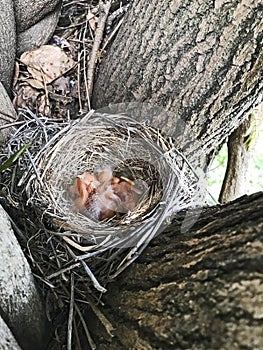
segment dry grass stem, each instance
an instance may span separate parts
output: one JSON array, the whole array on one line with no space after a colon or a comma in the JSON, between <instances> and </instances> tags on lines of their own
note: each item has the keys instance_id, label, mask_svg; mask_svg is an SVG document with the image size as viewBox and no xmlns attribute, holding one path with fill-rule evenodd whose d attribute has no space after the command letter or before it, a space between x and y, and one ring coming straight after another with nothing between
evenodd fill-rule
<instances>
[{"instance_id":1,"label":"dry grass stem","mask_svg":"<svg viewBox=\"0 0 263 350\"><path fill-rule=\"evenodd\" d=\"M71 280L70 297L70 303L68 320L68 324L67 341L67 350L71 350L72 348L72 329L73 321L74 303L74 275L72 272L71 276Z\"/></svg>"}]
</instances>

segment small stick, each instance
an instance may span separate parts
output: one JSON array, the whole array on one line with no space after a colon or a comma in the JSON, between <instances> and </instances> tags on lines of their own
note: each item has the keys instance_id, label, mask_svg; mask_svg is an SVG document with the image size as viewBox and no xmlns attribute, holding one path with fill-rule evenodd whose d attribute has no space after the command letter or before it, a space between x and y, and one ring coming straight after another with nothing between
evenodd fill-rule
<instances>
[{"instance_id":1,"label":"small stick","mask_svg":"<svg viewBox=\"0 0 263 350\"><path fill-rule=\"evenodd\" d=\"M100 284L88 266L82 259L81 262L85 270L92 282L94 286L99 292L104 293L107 291L104 287L100 285Z\"/></svg>"},{"instance_id":2,"label":"small stick","mask_svg":"<svg viewBox=\"0 0 263 350\"><path fill-rule=\"evenodd\" d=\"M0 114L2 114L2 115L7 117L13 120L17 120L17 117L16 117L5 112L1 110L0 109ZM2 117L1 119L3 119Z\"/></svg>"},{"instance_id":3,"label":"small stick","mask_svg":"<svg viewBox=\"0 0 263 350\"><path fill-rule=\"evenodd\" d=\"M10 123L3 125L0 126L0 130L1 130L11 127L20 125L24 124L24 121L22 121L18 122Z\"/></svg>"},{"instance_id":4,"label":"small stick","mask_svg":"<svg viewBox=\"0 0 263 350\"><path fill-rule=\"evenodd\" d=\"M103 52L117 32L122 24L124 20L124 16L123 18L121 18L119 22L112 32L110 34L106 40L101 50Z\"/></svg>"},{"instance_id":5,"label":"small stick","mask_svg":"<svg viewBox=\"0 0 263 350\"><path fill-rule=\"evenodd\" d=\"M90 278L93 285L96 289L102 293L105 293L107 290L102 286L100 284L88 266L83 260L80 260L80 261L89 277ZM75 259L77 258L77 257L69 247L67 245L67 248L71 256Z\"/></svg>"},{"instance_id":6,"label":"small stick","mask_svg":"<svg viewBox=\"0 0 263 350\"><path fill-rule=\"evenodd\" d=\"M89 300L89 304L93 311L104 327L108 334L112 337L114 336L112 332L114 329L113 325L111 323L106 317L93 302Z\"/></svg>"},{"instance_id":7,"label":"small stick","mask_svg":"<svg viewBox=\"0 0 263 350\"><path fill-rule=\"evenodd\" d=\"M57 271L46 277L47 280L53 279L53 278L63 274L64 273L76 268L80 266L80 263L75 263L75 264L68 266L70 267L62 268L62 269Z\"/></svg>"},{"instance_id":8,"label":"small stick","mask_svg":"<svg viewBox=\"0 0 263 350\"><path fill-rule=\"evenodd\" d=\"M86 51L85 40L87 29L87 20L86 22L83 35L83 68L83 75L85 87L86 97L88 105L88 109L89 111L91 110L90 97L88 87L87 75L86 64Z\"/></svg>"},{"instance_id":9,"label":"small stick","mask_svg":"<svg viewBox=\"0 0 263 350\"><path fill-rule=\"evenodd\" d=\"M78 332L78 328L76 322L76 317L74 317L73 322L75 337L76 337L77 349L81 349L81 347L82 349L81 344Z\"/></svg>"},{"instance_id":10,"label":"small stick","mask_svg":"<svg viewBox=\"0 0 263 350\"><path fill-rule=\"evenodd\" d=\"M81 67L81 58L82 52L80 52L78 53L78 57L77 74L77 84L78 92L79 108L82 113L83 108L82 105L80 90L81 90L81 84L80 79L81 73L80 75Z\"/></svg>"},{"instance_id":11,"label":"small stick","mask_svg":"<svg viewBox=\"0 0 263 350\"><path fill-rule=\"evenodd\" d=\"M95 70L98 57L99 48L100 48L102 42L103 34L105 28L106 22L109 12L111 5L111 0L106 1L104 4L102 0L100 0L99 7L100 14L98 26L96 30L94 41L89 61L87 73L88 85L88 89L90 100L92 95L94 79Z\"/></svg>"},{"instance_id":12,"label":"small stick","mask_svg":"<svg viewBox=\"0 0 263 350\"><path fill-rule=\"evenodd\" d=\"M78 306L76 305L75 304L75 308L79 316L83 327L88 341L91 349L94 350L96 349L96 346L91 336L85 321Z\"/></svg>"},{"instance_id":13,"label":"small stick","mask_svg":"<svg viewBox=\"0 0 263 350\"><path fill-rule=\"evenodd\" d=\"M70 304L68 321L68 325L67 340L67 350L71 350L72 348L72 326L73 320L74 302L74 276L72 272L71 275L71 281L70 298Z\"/></svg>"},{"instance_id":14,"label":"small stick","mask_svg":"<svg viewBox=\"0 0 263 350\"><path fill-rule=\"evenodd\" d=\"M66 242L67 243L77 249L83 252L86 252L91 250L94 249L94 246L82 246L72 240L66 236L63 236L63 238Z\"/></svg>"}]
</instances>

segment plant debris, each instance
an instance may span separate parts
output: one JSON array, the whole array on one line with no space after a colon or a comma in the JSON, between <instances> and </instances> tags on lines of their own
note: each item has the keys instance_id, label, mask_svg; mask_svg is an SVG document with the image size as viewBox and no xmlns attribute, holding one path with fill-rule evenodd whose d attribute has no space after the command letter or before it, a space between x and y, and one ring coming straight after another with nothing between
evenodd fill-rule
<instances>
[{"instance_id":1,"label":"plant debris","mask_svg":"<svg viewBox=\"0 0 263 350\"><path fill-rule=\"evenodd\" d=\"M16 108L28 108L38 115L67 120L77 119L91 110L92 87L97 65L106 48L112 40L122 22L123 16L127 11L129 6L125 0L123 4L116 1L96 1L92 2L64 0L60 19L56 30L49 44L30 52L23 53L16 65L14 84L14 91L15 95L13 103Z\"/></svg>"},{"instance_id":2,"label":"plant debris","mask_svg":"<svg viewBox=\"0 0 263 350\"><path fill-rule=\"evenodd\" d=\"M23 53L20 58L20 61L27 66L27 71L31 74L33 79L39 84L42 84L42 88L44 88L46 84L50 83L56 79L61 76L74 67L75 63L71 58L67 56L63 50L56 46L48 45L44 45L39 48L32 51L26 52Z\"/></svg>"}]
</instances>

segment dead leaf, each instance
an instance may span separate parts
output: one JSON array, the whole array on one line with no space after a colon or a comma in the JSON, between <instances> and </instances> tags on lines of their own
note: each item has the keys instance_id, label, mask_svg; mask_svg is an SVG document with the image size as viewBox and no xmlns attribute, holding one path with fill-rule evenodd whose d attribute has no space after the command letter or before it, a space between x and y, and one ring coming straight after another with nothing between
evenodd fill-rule
<instances>
[{"instance_id":1,"label":"dead leaf","mask_svg":"<svg viewBox=\"0 0 263 350\"><path fill-rule=\"evenodd\" d=\"M45 83L43 84L48 84L59 77L69 70L75 65L75 61L69 57L57 46L45 45L35 50L26 52L22 54L20 58L21 62L27 66L27 70L31 73L34 79Z\"/></svg>"},{"instance_id":2,"label":"dead leaf","mask_svg":"<svg viewBox=\"0 0 263 350\"><path fill-rule=\"evenodd\" d=\"M28 85L22 86L24 85L20 86L17 93L17 97L15 102L16 106L16 107L25 108L27 107L33 109L35 106L36 101L39 95L39 91L35 89Z\"/></svg>"},{"instance_id":3,"label":"dead leaf","mask_svg":"<svg viewBox=\"0 0 263 350\"><path fill-rule=\"evenodd\" d=\"M51 112L50 105L49 101L45 95L40 95L37 101L37 108L38 112L44 115L49 117L51 116Z\"/></svg>"},{"instance_id":4,"label":"dead leaf","mask_svg":"<svg viewBox=\"0 0 263 350\"><path fill-rule=\"evenodd\" d=\"M31 86L34 88L39 89L45 89L45 88L44 84L40 81L35 79L27 79L26 82Z\"/></svg>"}]
</instances>

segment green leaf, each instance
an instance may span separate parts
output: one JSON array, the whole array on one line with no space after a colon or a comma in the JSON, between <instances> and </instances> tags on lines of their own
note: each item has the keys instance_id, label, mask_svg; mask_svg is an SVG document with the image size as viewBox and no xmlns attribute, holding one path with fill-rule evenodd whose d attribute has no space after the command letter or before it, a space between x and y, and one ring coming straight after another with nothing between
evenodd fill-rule
<instances>
[{"instance_id":1,"label":"green leaf","mask_svg":"<svg viewBox=\"0 0 263 350\"><path fill-rule=\"evenodd\" d=\"M21 148L21 149L16 152L0 166L0 173L4 171L10 167L18 158L20 155L28 149L30 145L28 144L27 144Z\"/></svg>"}]
</instances>

